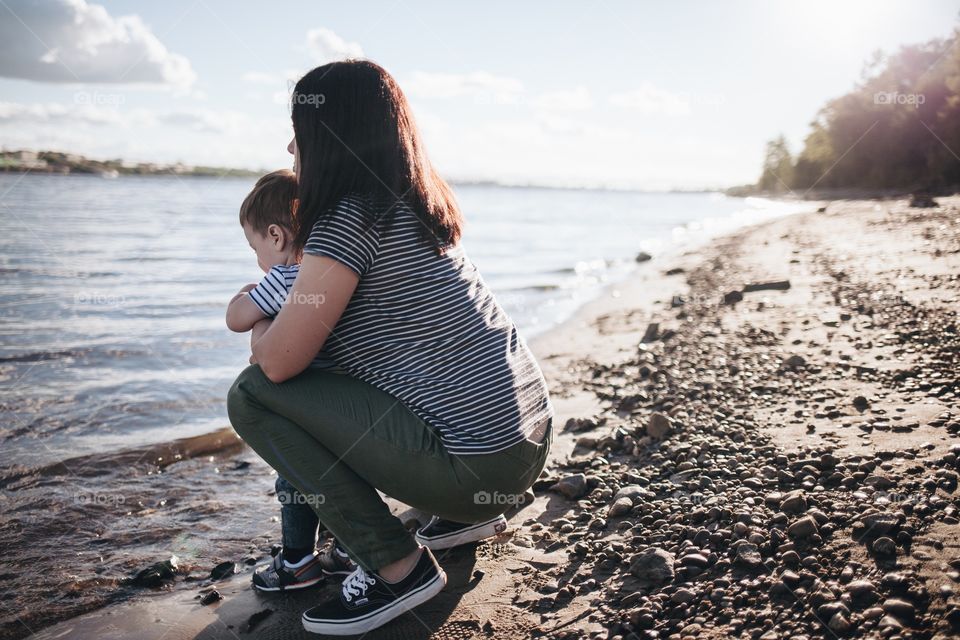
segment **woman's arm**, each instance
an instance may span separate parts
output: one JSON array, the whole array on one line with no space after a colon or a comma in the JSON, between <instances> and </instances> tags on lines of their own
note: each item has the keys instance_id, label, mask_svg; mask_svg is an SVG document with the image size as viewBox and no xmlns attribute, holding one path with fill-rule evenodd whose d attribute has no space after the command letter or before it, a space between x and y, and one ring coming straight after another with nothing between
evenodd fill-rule
<instances>
[{"instance_id":1,"label":"woman's arm","mask_svg":"<svg viewBox=\"0 0 960 640\"><path fill-rule=\"evenodd\" d=\"M343 264L325 256L304 255L298 275L282 309L258 339L254 336L252 347L252 360L258 363L267 377L272 381L278 383L297 375L306 368L321 348L349 302L359 281L358 274Z\"/></svg>"}]
</instances>

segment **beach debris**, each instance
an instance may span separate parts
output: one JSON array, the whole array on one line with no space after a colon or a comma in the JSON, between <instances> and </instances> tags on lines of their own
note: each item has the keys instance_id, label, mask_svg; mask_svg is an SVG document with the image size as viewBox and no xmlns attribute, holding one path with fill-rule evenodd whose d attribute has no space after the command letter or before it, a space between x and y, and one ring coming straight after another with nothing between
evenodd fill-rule
<instances>
[{"instance_id":1,"label":"beach debris","mask_svg":"<svg viewBox=\"0 0 960 640\"><path fill-rule=\"evenodd\" d=\"M652 255L646 252L642 251L636 255L635 260L636 262L640 263L648 261L652 259Z\"/></svg>"},{"instance_id":2,"label":"beach debris","mask_svg":"<svg viewBox=\"0 0 960 640\"><path fill-rule=\"evenodd\" d=\"M744 297L742 291L738 290L733 290L728 292L724 295L723 300L724 304L729 305L734 305L737 303L742 301Z\"/></svg>"},{"instance_id":3,"label":"beach debris","mask_svg":"<svg viewBox=\"0 0 960 640\"><path fill-rule=\"evenodd\" d=\"M669 417L659 412L653 412L650 416L648 420L646 431L649 436L657 440L661 440L669 436L672 432L672 422Z\"/></svg>"},{"instance_id":4,"label":"beach debris","mask_svg":"<svg viewBox=\"0 0 960 640\"><path fill-rule=\"evenodd\" d=\"M924 193L916 193L912 195L909 205L912 208L935 208L939 206L939 204L931 195Z\"/></svg>"},{"instance_id":5,"label":"beach debris","mask_svg":"<svg viewBox=\"0 0 960 640\"><path fill-rule=\"evenodd\" d=\"M589 490L586 477L583 473L578 473L563 477L557 483L550 487L550 490L559 493L572 500L578 499L587 494Z\"/></svg>"},{"instance_id":6,"label":"beach debris","mask_svg":"<svg viewBox=\"0 0 960 640\"><path fill-rule=\"evenodd\" d=\"M659 333L659 323L655 322L650 322L647 326L643 336L640 342L647 343L656 341L658 337Z\"/></svg>"},{"instance_id":7,"label":"beach debris","mask_svg":"<svg viewBox=\"0 0 960 640\"><path fill-rule=\"evenodd\" d=\"M743 286L742 292L745 293L767 290L787 290L791 288L791 284L789 280L778 280L776 281L769 281L748 283Z\"/></svg>"},{"instance_id":8,"label":"beach debris","mask_svg":"<svg viewBox=\"0 0 960 640\"><path fill-rule=\"evenodd\" d=\"M245 632L249 633L259 624L273 613L273 610L268 607L249 616L244 629Z\"/></svg>"},{"instance_id":9,"label":"beach debris","mask_svg":"<svg viewBox=\"0 0 960 640\"><path fill-rule=\"evenodd\" d=\"M225 561L215 566L210 573L210 579L214 581L218 581L237 573L238 568L235 562L229 561Z\"/></svg>"},{"instance_id":10,"label":"beach debris","mask_svg":"<svg viewBox=\"0 0 960 640\"><path fill-rule=\"evenodd\" d=\"M176 556L172 556L167 560L161 561L147 567L139 571L133 578L128 580L127 584L137 587L157 588L175 580L176 574L179 568L178 564L179 560Z\"/></svg>"},{"instance_id":11,"label":"beach debris","mask_svg":"<svg viewBox=\"0 0 960 640\"><path fill-rule=\"evenodd\" d=\"M634 576L652 585L657 586L674 581L675 573L674 567L675 561L674 556L663 548L657 547L648 547L640 553L631 558L629 570Z\"/></svg>"},{"instance_id":12,"label":"beach debris","mask_svg":"<svg viewBox=\"0 0 960 640\"><path fill-rule=\"evenodd\" d=\"M216 602L223 600L222 594L216 589L213 589L203 595L200 599L200 604L203 606L207 606Z\"/></svg>"}]
</instances>

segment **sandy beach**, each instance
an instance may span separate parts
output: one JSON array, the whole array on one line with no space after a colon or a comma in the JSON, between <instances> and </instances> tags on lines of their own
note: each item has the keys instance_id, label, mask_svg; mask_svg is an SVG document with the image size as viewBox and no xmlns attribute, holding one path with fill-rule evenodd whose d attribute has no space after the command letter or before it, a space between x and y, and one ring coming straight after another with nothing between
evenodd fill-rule
<instances>
[{"instance_id":1,"label":"sandy beach","mask_svg":"<svg viewBox=\"0 0 960 640\"><path fill-rule=\"evenodd\" d=\"M811 203L810 211L751 227L684 254L658 257L532 344L547 377L559 418L550 462L527 504L510 516L510 529L496 540L437 555L451 579L445 592L367 638L695 638L949 637L960 632L960 500L956 491L960 437L958 312L960 305L960 197L949 197L934 208L911 208L905 200ZM162 588L41 630L37 638L173 638L304 637L299 612L339 586L332 584L297 595L265 596L250 589L250 566L237 557L237 573L212 583L196 569L188 578L174 570Z\"/></svg>"}]
</instances>

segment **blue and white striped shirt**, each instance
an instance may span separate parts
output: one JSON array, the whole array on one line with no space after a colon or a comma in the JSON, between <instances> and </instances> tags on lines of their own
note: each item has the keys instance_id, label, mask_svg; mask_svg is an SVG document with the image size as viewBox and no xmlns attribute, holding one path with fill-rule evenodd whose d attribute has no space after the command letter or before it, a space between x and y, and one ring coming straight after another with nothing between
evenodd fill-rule
<instances>
[{"instance_id":1,"label":"blue and white striped shirt","mask_svg":"<svg viewBox=\"0 0 960 640\"><path fill-rule=\"evenodd\" d=\"M449 451L455 454L484 454L503 450L519 442L554 414L542 372L512 321L497 302L482 278L459 244L440 255L433 243L422 235L422 224L409 207L400 203L387 213L392 201L379 202L363 196L348 196L315 224L303 253L330 257L355 271L361 277L354 294L325 345L334 360L350 374L396 397L436 431Z\"/></svg>"},{"instance_id":2,"label":"blue and white striped shirt","mask_svg":"<svg viewBox=\"0 0 960 640\"><path fill-rule=\"evenodd\" d=\"M298 264L292 265L275 265L269 270L255 288L247 292L250 298L267 318L273 318L279 313L289 294L300 268ZM327 353L325 349L321 349L310 364L310 368L318 369L335 370L337 366Z\"/></svg>"}]
</instances>

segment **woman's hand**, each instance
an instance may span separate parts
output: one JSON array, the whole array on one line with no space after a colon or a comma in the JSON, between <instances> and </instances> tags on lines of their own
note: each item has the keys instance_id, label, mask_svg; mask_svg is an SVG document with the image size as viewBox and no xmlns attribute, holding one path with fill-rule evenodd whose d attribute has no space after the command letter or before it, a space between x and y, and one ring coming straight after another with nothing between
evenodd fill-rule
<instances>
[{"instance_id":1,"label":"woman's hand","mask_svg":"<svg viewBox=\"0 0 960 640\"><path fill-rule=\"evenodd\" d=\"M305 369L323 346L350 300L359 281L358 274L343 264L327 257L305 255L293 286L280 312L273 321L259 321L252 331L252 350L251 363L258 363L269 380L279 383L296 375Z\"/></svg>"}]
</instances>

